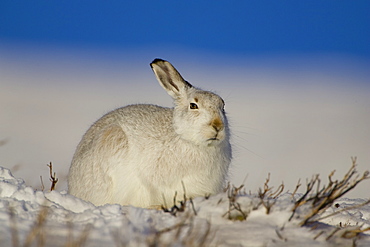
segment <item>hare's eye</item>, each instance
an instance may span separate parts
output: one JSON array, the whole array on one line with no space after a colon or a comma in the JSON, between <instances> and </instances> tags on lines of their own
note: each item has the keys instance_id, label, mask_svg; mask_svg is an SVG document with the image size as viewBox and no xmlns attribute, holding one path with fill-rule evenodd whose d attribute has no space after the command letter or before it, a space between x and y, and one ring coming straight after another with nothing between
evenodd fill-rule
<instances>
[{"instance_id":1,"label":"hare's eye","mask_svg":"<svg viewBox=\"0 0 370 247\"><path fill-rule=\"evenodd\" d=\"M190 103L190 109L198 109L198 105L194 103Z\"/></svg>"}]
</instances>

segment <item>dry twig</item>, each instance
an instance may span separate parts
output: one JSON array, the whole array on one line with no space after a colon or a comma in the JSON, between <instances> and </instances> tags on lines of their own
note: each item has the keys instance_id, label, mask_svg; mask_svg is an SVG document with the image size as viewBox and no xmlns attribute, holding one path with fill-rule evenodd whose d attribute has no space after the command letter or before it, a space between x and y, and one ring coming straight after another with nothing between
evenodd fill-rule
<instances>
[{"instance_id":1,"label":"dry twig","mask_svg":"<svg viewBox=\"0 0 370 247\"><path fill-rule=\"evenodd\" d=\"M18 230L17 226L16 213L14 208L10 206L8 206L8 212L10 219L10 227L12 242L12 246L14 247L18 247L19 245Z\"/></svg>"},{"instance_id":2,"label":"dry twig","mask_svg":"<svg viewBox=\"0 0 370 247\"><path fill-rule=\"evenodd\" d=\"M368 200L363 203L349 207L344 208L328 215L318 218L317 221L321 221L322 220L333 216L338 214L342 212L348 211L354 209L360 208L370 203L370 199Z\"/></svg>"},{"instance_id":3,"label":"dry twig","mask_svg":"<svg viewBox=\"0 0 370 247\"><path fill-rule=\"evenodd\" d=\"M186 204L189 199L190 204L191 204L194 215L197 215L197 213L195 209L194 203L192 199L193 198L187 198L186 193L186 191L184 183L182 181L182 185L184 193L184 197L182 201L177 202L177 198L176 200L177 194L177 190L175 193L173 201L173 206L169 209L166 204L165 197L164 200L165 205L162 205L161 208L164 212L170 213L171 215L176 216L178 212L184 212L186 208ZM180 203L180 206L177 206L177 203Z\"/></svg>"},{"instance_id":4,"label":"dry twig","mask_svg":"<svg viewBox=\"0 0 370 247\"><path fill-rule=\"evenodd\" d=\"M321 179L320 181L319 175L314 176L307 184L306 192L303 194L295 204L292 210L293 212L289 220L290 221L295 214L298 208L304 205L311 205L311 210L308 214L304 216L302 221L300 223L301 226L310 224L316 220L312 220L318 215L323 212L332 205L334 201L342 196L357 186L360 182L370 178L369 171L365 171L360 177L360 175L354 176L357 174L356 167L356 158L352 158L352 165L348 172L345 175L341 181L333 180L334 170L328 177L328 185L321 187L320 185ZM312 192L316 185L316 192L312 194Z\"/></svg>"},{"instance_id":5,"label":"dry twig","mask_svg":"<svg viewBox=\"0 0 370 247\"><path fill-rule=\"evenodd\" d=\"M229 209L223 216L224 218L227 214L228 215L228 219L233 220L237 220L241 221L246 220L246 219L248 215L242 210L241 206L237 201L237 199L240 194L241 189L245 186L243 185L242 185L238 187L233 186L233 187L228 186L229 189L228 189Z\"/></svg>"},{"instance_id":6,"label":"dry twig","mask_svg":"<svg viewBox=\"0 0 370 247\"><path fill-rule=\"evenodd\" d=\"M262 205L266 208L266 214L269 214L273 205L277 202L276 201L275 199L282 193L284 189L284 185L283 183L277 188L275 192L271 191L273 190L273 187L270 187L268 184L270 180L270 175L269 173L264 184L264 188L262 191L261 187L258 192L258 195L261 200ZM272 199L273 201L270 200Z\"/></svg>"},{"instance_id":7,"label":"dry twig","mask_svg":"<svg viewBox=\"0 0 370 247\"><path fill-rule=\"evenodd\" d=\"M41 186L41 191L44 191L45 187L43 181L42 176L40 176Z\"/></svg>"},{"instance_id":8,"label":"dry twig","mask_svg":"<svg viewBox=\"0 0 370 247\"><path fill-rule=\"evenodd\" d=\"M36 239L38 240L37 246L44 246L45 244L45 234L44 227L46 223L47 217L49 213L49 208L44 206L42 206L39 213L34 225L31 229L31 230L27 235L23 247L32 246L33 241Z\"/></svg>"},{"instance_id":9,"label":"dry twig","mask_svg":"<svg viewBox=\"0 0 370 247\"><path fill-rule=\"evenodd\" d=\"M291 196L292 196L293 199L296 193L300 187L301 186L300 179L299 179L297 183L296 187Z\"/></svg>"},{"instance_id":10,"label":"dry twig","mask_svg":"<svg viewBox=\"0 0 370 247\"><path fill-rule=\"evenodd\" d=\"M58 181L58 178L56 178L56 173L54 172L53 174L52 162L50 162L47 166L49 167L50 175L50 180L52 184L51 185L50 191L53 191L54 190L56 185Z\"/></svg>"},{"instance_id":11,"label":"dry twig","mask_svg":"<svg viewBox=\"0 0 370 247\"><path fill-rule=\"evenodd\" d=\"M89 223L85 225L83 229L80 233L78 237L76 238L73 237L73 233L77 231L74 228L72 221L68 221L67 224L68 230L68 234L67 241L65 245L65 247L80 247L85 246L86 243L89 235L93 227L93 225Z\"/></svg>"}]
</instances>

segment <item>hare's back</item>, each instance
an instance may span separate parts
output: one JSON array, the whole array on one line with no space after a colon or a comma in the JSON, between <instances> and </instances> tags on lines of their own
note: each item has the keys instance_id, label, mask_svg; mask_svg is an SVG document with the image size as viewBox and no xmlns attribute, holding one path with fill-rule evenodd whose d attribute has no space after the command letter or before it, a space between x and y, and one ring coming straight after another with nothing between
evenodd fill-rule
<instances>
[{"instance_id":1,"label":"hare's back","mask_svg":"<svg viewBox=\"0 0 370 247\"><path fill-rule=\"evenodd\" d=\"M84 154L91 151L96 144L97 146L100 142L93 141L103 136L105 140L114 134L114 138L117 138L124 142L127 142L128 137L131 141L143 139L153 138L157 140L164 138L166 139L174 134L172 122L173 109L161 107L154 105L149 105L139 104L137 105L131 105L116 109L106 114L95 122L88 130L83 137L77 148L74 159L80 158ZM121 137L119 139L115 133L119 133Z\"/></svg>"},{"instance_id":2,"label":"hare's back","mask_svg":"<svg viewBox=\"0 0 370 247\"><path fill-rule=\"evenodd\" d=\"M173 113L173 108L167 108L154 105L146 104L139 104L135 105L131 105L119 108L110 113L110 115L114 115L117 122L122 128L125 132L141 134L137 132L142 132L148 134L150 133L155 135L158 134L162 135L173 131L172 123Z\"/></svg>"}]
</instances>

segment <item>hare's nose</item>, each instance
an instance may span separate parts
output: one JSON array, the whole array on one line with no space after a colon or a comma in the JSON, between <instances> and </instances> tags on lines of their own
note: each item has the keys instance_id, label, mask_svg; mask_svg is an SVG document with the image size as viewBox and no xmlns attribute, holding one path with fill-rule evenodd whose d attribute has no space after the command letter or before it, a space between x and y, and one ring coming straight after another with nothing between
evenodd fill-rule
<instances>
[{"instance_id":1,"label":"hare's nose","mask_svg":"<svg viewBox=\"0 0 370 247\"><path fill-rule=\"evenodd\" d=\"M218 117L216 118L214 118L211 123L211 125L217 132L221 131L224 127L224 125L220 118Z\"/></svg>"}]
</instances>

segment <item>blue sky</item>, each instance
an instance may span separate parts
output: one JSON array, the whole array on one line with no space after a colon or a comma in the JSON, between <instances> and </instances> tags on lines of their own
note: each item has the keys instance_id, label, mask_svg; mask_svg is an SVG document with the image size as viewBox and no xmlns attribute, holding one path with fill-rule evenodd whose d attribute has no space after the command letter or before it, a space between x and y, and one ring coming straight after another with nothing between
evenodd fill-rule
<instances>
[{"instance_id":1,"label":"blue sky","mask_svg":"<svg viewBox=\"0 0 370 247\"><path fill-rule=\"evenodd\" d=\"M127 50L148 47L172 47L191 50L242 56L255 55L264 55L333 53L354 56L364 59L370 59L370 1L327 1L323 0L303 1L292 0L284 1L236 1L232 0L226 1L99 1L94 0L86 1L59 1L53 0L27 1L1 0L0 5L0 44L43 45L74 47L86 47L96 49L108 49Z\"/></svg>"}]
</instances>

